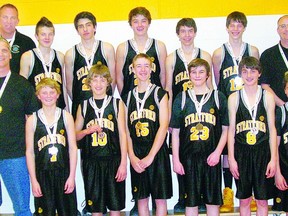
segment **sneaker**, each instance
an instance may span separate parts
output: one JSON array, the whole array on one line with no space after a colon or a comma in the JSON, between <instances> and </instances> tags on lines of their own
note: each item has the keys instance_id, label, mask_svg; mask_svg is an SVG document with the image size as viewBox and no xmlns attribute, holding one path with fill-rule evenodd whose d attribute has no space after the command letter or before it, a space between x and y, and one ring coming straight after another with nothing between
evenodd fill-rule
<instances>
[{"instance_id":1,"label":"sneaker","mask_svg":"<svg viewBox=\"0 0 288 216\"><path fill-rule=\"evenodd\" d=\"M257 206L256 201L253 195L252 198L250 205L250 208L251 212L256 212L257 210Z\"/></svg>"},{"instance_id":2,"label":"sneaker","mask_svg":"<svg viewBox=\"0 0 288 216\"><path fill-rule=\"evenodd\" d=\"M180 200L179 200L174 207L174 213L185 213L185 203L184 199Z\"/></svg>"},{"instance_id":3,"label":"sneaker","mask_svg":"<svg viewBox=\"0 0 288 216\"><path fill-rule=\"evenodd\" d=\"M234 208L234 193L232 189L228 187L226 187L223 191L223 204L220 208L220 212L231 212Z\"/></svg>"},{"instance_id":4,"label":"sneaker","mask_svg":"<svg viewBox=\"0 0 288 216\"><path fill-rule=\"evenodd\" d=\"M136 200L135 203L133 207L130 211L130 214L128 215L133 216L138 216L138 208Z\"/></svg>"}]
</instances>

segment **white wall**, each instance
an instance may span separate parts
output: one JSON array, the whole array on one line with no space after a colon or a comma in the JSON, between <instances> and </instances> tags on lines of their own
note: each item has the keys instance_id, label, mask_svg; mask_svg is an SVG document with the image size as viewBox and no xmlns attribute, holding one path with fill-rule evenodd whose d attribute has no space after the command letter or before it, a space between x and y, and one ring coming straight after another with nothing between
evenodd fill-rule
<instances>
[{"instance_id":1,"label":"white wall","mask_svg":"<svg viewBox=\"0 0 288 216\"><path fill-rule=\"evenodd\" d=\"M249 43L257 47L261 53L267 48L279 42L279 37L276 31L277 21L280 15L267 15L265 16L248 16L248 25L243 37L244 41ZM225 25L226 21L226 17L215 17L211 18L195 18L198 30L194 45L207 51L212 55L214 50L228 40L228 36ZM127 21L118 21L116 22L100 22L97 27L96 38L110 43L114 46L116 51L118 44L132 37L133 33ZM166 44L168 54L177 49L180 45L179 41L176 35L175 28L179 19L153 20L152 21L149 31L149 36L161 40ZM72 23L70 24L55 25L56 30L56 34L53 45L53 48L61 51L64 53L75 44L79 42L79 37ZM79 166L78 164L76 181L77 187L78 209L82 210L81 204L84 199L84 194L83 183ZM13 212L11 201L4 186L2 180L3 203L0 209L0 213L9 213ZM178 198L178 185L176 176L173 172L173 192L174 196L168 201L168 209L172 209ZM130 179L129 168L126 184L126 210L130 210L133 204L129 201L131 200ZM34 41L35 39L34 34L35 26L21 26L17 29L23 33L29 35ZM33 197L31 193L31 209L34 211ZM238 205L237 200L235 205Z\"/></svg>"}]
</instances>

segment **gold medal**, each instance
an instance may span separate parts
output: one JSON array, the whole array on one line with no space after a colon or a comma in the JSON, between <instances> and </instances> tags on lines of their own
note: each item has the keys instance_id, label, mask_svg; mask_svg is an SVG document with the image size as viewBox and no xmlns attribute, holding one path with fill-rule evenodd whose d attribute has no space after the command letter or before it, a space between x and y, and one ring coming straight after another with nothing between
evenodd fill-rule
<instances>
[{"instance_id":1,"label":"gold medal","mask_svg":"<svg viewBox=\"0 0 288 216\"><path fill-rule=\"evenodd\" d=\"M3 109L1 105L0 108L0 113L2 113Z\"/></svg>"},{"instance_id":2,"label":"gold medal","mask_svg":"<svg viewBox=\"0 0 288 216\"><path fill-rule=\"evenodd\" d=\"M100 132L99 134L98 132L98 137L99 139L103 139L105 136L104 132Z\"/></svg>"},{"instance_id":3,"label":"gold medal","mask_svg":"<svg viewBox=\"0 0 288 216\"><path fill-rule=\"evenodd\" d=\"M136 124L136 128L141 129L142 128L142 124L139 120Z\"/></svg>"},{"instance_id":4,"label":"gold medal","mask_svg":"<svg viewBox=\"0 0 288 216\"><path fill-rule=\"evenodd\" d=\"M196 126L196 128L198 131L203 130L203 125L200 123L199 122Z\"/></svg>"}]
</instances>

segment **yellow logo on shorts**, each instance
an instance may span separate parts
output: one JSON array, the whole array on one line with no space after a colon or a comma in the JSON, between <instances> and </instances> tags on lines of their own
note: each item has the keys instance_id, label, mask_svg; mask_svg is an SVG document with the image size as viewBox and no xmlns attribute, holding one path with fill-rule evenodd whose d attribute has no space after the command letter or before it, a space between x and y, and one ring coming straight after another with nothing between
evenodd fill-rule
<instances>
[{"instance_id":1,"label":"yellow logo on shorts","mask_svg":"<svg viewBox=\"0 0 288 216\"><path fill-rule=\"evenodd\" d=\"M113 119L113 115L111 114L109 114L108 117L109 120L112 120Z\"/></svg>"},{"instance_id":2,"label":"yellow logo on shorts","mask_svg":"<svg viewBox=\"0 0 288 216\"><path fill-rule=\"evenodd\" d=\"M184 196L185 200L187 197L187 193L185 193Z\"/></svg>"},{"instance_id":3,"label":"yellow logo on shorts","mask_svg":"<svg viewBox=\"0 0 288 216\"><path fill-rule=\"evenodd\" d=\"M150 110L154 110L155 109L154 105L150 105L149 108Z\"/></svg>"},{"instance_id":4,"label":"yellow logo on shorts","mask_svg":"<svg viewBox=\"0 0 288 216\"><path fill-rule=\"evenodd\" d=\"M60 73L60 68L56 68L56 72L59 73Z\"/></svg>"},{"instance_id":5,"label":"yellow logo on shorts","mask_svg":"<svg viewBox=\"0 0 288 216\"><path fill-rule=\"evenodd\" d=\"M216 113L214 112L216 111L212 108L208 111L212 114Z\"/></svg>"},{"instance_id":6,"label":"yellow logo on shorts","mask_svg":"<svg viewBox=\"0 0 288 216\"><path fill-rule=\"evenodd\" d=\"M65 130L63 129L62 130L61 128L60 133L62 136L65 132Z\"/></svg>"},{"instance_id":7,"label":"yellow logo on shorts","mask_svg":"<svg viewBox=\"0 0 288 216\"><path fill-rule=\"evenodd\" d=\"M88 204L89 206L93 205L93 201L92 200L88 200Z\"/></svg>"},{"instance_id":8,"label":"yellow logo on shorts","mask_svg":"<svg viewBox=\"0 0 288 216\"><path fill-rule=\"evenodd\" d=\"M281 203L281 198L277 197L276 199L276 203Z\"/></svg>"},{"instance_id":9,"label":"yellow logo on shorts","mask_svg":"<svg viewBox=\"0 0 288 216\"><path fill-rule=\"evenodd\" d=\"M138 188L136 187L135 186L133 191L136 192L138 191Z\"/></svg>"},{"instance_id":10,"label":"yellow logo on shorts","mask_svg":"<svg viewBox=\"0 0 288 216\"><path fill-rule=\"evenodd\" d=\"M40 214L43 213L43 210L40 206L38 209L38 213Z\"/></svg>"},{"instance_id":11,"label":"yellow logo on shorts","mask_svg":"<svg viewBox=\"0 0 288 216\"><path fill-rule=\"evenodd\" d=\"M260 115L259 120L263 122L265 118L264 116L261 116Z\"/></svg>"}]
</instances>

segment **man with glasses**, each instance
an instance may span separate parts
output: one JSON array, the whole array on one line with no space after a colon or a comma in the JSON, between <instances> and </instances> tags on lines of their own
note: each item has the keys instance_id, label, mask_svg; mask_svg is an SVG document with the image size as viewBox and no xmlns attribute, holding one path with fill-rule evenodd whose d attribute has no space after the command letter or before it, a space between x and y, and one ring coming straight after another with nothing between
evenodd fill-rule
<instances>
[{"instance_id":1,"label":"man with glasses","mask_svg":"<svg viewBox=\"0 0 288 216\"><path fill-rule=\"evenodd\" d=\"M280 42L264 51L260 57L260 61L263 69L262 76L260 77L260 81L263 88L268 90L274 93L275 101L278 106L282 105L287 101L287 97L283 90L283 85L281 85L285 72L288 71L288 15L284 15L278 19L277 26L277 31L280 37Z\"/></svg>"}]
</instances>

